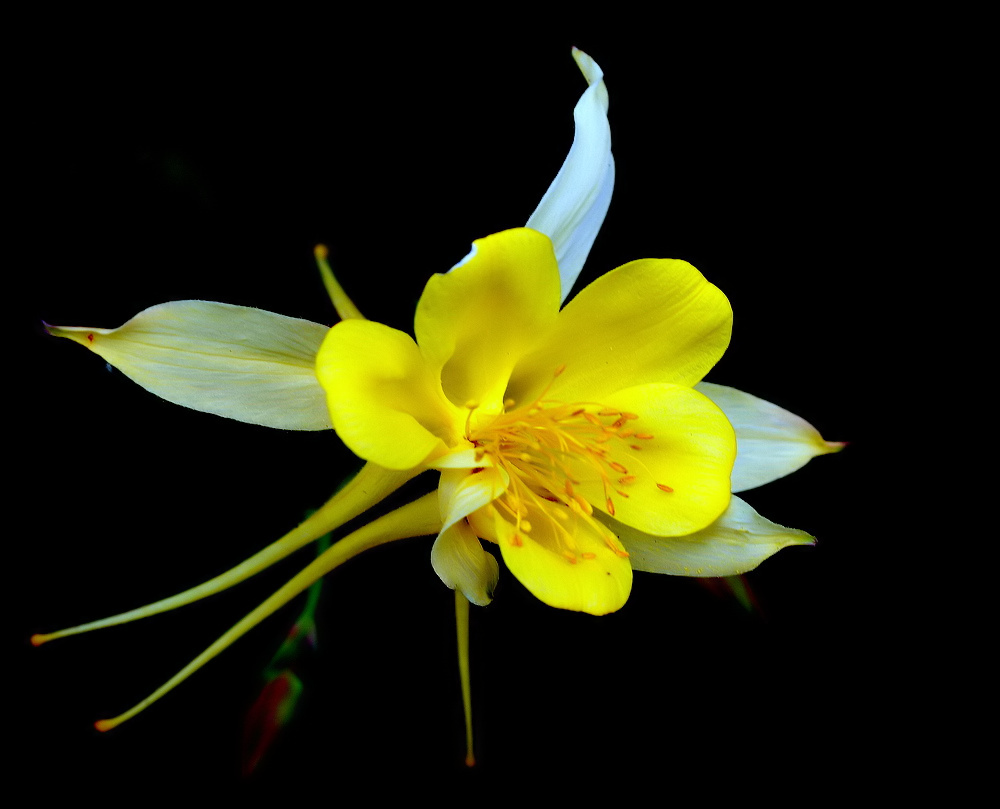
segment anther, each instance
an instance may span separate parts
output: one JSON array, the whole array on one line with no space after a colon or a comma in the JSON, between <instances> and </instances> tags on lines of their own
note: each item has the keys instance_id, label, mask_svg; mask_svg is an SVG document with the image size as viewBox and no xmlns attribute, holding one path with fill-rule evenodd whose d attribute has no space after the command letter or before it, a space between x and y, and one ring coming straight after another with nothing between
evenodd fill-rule
<instances>
[{"instance_id":1,"label":"anther","mask_svg":"<svg viewBox=\"0 0 1000 809\"><path fill-rule=\"evenodd\" d=\"M588 560L592 560L597 558L596 554L592 552L585 552L580 554L582 559Z\"/></svg>"},{"instance_id":2,"label":"anther","mask_svg":"<svg viewBox=\"0 0 1000 809\"><path fill-rule=\"evenodd\" d=\"M612 469L624 475L628 473L628 469L621 464L615 461L609 461L608 464Z\"/></svg>"},{"instance_id":3,"label":"anther","mask_svg":"<svg viewBox=\"0 0 1000 809\"><path fill-rule=\"evenodd\" d=\"M669 493L674 492L674 489L667 485L659 483L656 483L657 487L662 491Z\"/></svg>"},{"instance_id":4,"label":"anther","mask_svg":"<svg viewBox=\"0 0 1000 809\"><path fill-rule=\"evenodd\" d=\"M611 516L615 516L615 509L613 501L610 497L606 497L606 507L608 512Z\"/></svg>"}]
</instances>

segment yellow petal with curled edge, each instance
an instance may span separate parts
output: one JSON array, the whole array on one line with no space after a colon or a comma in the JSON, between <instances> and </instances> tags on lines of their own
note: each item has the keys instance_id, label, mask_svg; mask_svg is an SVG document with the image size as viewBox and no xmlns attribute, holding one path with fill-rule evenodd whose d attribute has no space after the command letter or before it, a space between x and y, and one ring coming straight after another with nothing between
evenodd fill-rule
<instances>
[{"instance_id":1,"label":"yellow petal with curled edge","mask_svg":"<svg viewBox=\"0 0 1000 809\"><path fill-rule=\"evenodd\" d=\"M471 402L496 412L501 406L511 370L519 359L534 347L555 322L560 302L559 273L551 242L544 234L525 228L504 231L475 241L468 257L448 273L433 276L428 282L417 306L414 325L417 342L430 365L440 371L443 390L452 402L461 406Z\"/></svg>"},{"instance_id":2,"label":"yellow petal with curled edge","mask_svg":"<svg viewBox=\"0 0 1000 809\"><path fill-rule=\"evenodd\" d=\"M513 575L534 595L548 606L600 615L616 611L626 603L631 589L632 570L623 546L612 533L599 523L561 505L545 501L545 506L526 505L525 520L530 523L530 532L518 528L504 517L495 506L488 506L470 517L470 523L477 534L497 542L506 565Z\"/></svg>"},{"instance_id":3,"label":"yellow petal with curled edge","mask_svg":"<svg viewBox=\"0 0 1000 809\"><path fill-rule=\"evenodd\" d=\"M441 532L433 544L431 555L432 566L445 585L462 593L470 602L483 607L490 603L499 577L499 567L495 558L483 549L479 538L475 535L467 522L463 519Z\"/></svg>"},{"instance_id":4,"label":"yellow petal with curled edge","mask_svg":"<svg viewBox=\"0 0 1000 809\"><path fill-rule=\"evenodd\" d=\"M619 537L629 554L632 567L636 570L672 575L710 577L738 575L753 569L767 558L783 548L794 545L810 545L816 543L812 536L802 531L783 527L764 518L740 498L732 497L727 511L709 526L688 536L660 537L645 534L605 516L601 517Z\"/></svg>"},{"instance_id":5,"label":"yellow petal with curled edge","mask_svg":"<svg viewBox=\"0 0 1000 809\"><path fill-rule=\"evenodd\" d=\"M171 403L249 423L283 429L312 430L330 429L330 421L322 390L314 373L315 356L328 330L326 326L257 309L212 302L187 300L161 304L145 310L117 329L45 326L52 335L69 338L93 351L144 388Z\"/></svg>"},{"instance_id":6,"label":"yellow petal with curled edge","mask_svg":"<svg viewBox=\"0 0 1000 809\"><path fill-rule=\"evenodd\" d=\"M408 469L418 466L430 456L443 454L459 440L467 411L453 408L441 393L439 385L412 338L402 332L372 321L355 319L340 322L331 328L317 355L316 373L326 393L333 425L341 439L358 456L389 469Z\"/></svg>"},{"instance_id":7,"label":"yellow petal with curled edge","mask_svg":"<svg viewBox=\"0 0 1000 809\"><path fill-rule=\"evenodd\" d=\"M725 295L688 262L666 259L645 259L628 263L593 281L569 302L560 313L554 329L536 351L523 359L514 370L508 395L517 401L531 401L551 379L554 370L565 365L565 370L551 388L551 396L566 401L602 401L607 394L632 386L656 381L692 386L719 360L730 342L733 312Z\"/></svg>"},{"instance_id":8,"label":"yellow petal with curled edge","mask_svg":"<svg viewBox=\"0 0 1000 809\"><path fill-rule=\"evenodd\" d=\"M576 490L596 508L608 511L607 499L613 500L615 518L647 533L662 536L690 534L707 526L726 509L730 496L730 475L736 452L736 439L732 428L720 409L703 395L688 387L673 385L651 384L626 389L604 399L602 403L615 410L638 415L637 419L627 422L640 438L616 439L603 444L607 451L606 462L600 468L610 479L606 490L605 479L595 474L596 467L579 464L572 467L573 476L579 480Z\"/></svg>"},{"instance_id":9,"label":"yellow petal with curled edge","mask_svg":"<svg viewBox=\"0 0 1000 809\"><path fill-rule=\"evenodd\" d=\"M466 518L475 511L491 503L505 492L509 484L509 476L503 469L492 467L482 467L475 470L459 469L446 469L442 471L438 489L438 494L443 530Z\"/></svg>"},{"instance_id":10,"label":"yellow petal with curled edge","mask_svg":"<svg viewBox=\"0 0 1000 809\"><path fill-rule=\"evenodd\" d=\"M802 418L774 404L734 388L703 382L695 387L715 402L724 412L736 431L738 452L732 475L732 492L739 492L766 484L796 471L814 457L842 450L846 443L826 441L814 427Z\"/></svg>"}]
</instances>

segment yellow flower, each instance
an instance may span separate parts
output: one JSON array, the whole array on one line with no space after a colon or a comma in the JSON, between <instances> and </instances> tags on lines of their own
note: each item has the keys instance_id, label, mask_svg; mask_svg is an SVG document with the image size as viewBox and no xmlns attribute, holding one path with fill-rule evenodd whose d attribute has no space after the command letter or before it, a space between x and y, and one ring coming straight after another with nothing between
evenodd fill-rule
<instances>
[{"instance_id":1,"label":"yellow flower","mask_svg":"<svg viewBox=\"0 0 1000 809\"><path fill-rule=\"evenodd\" d=\"M466 721L470 729L467 657L467 605L489 603L500 569L480 540L495 544L510 572L546 604L600 615L626 603L634 570L717 577L747 571L784 546L811 542L809 535L771 523L732 494L791 473L813 456L839 448L789 412L736 390L701 382L728 346L733 315L726 297L687 262L667 259L636 260L600 277L563 306L589 252L610 203L614 174L603 74L587 55L573 51L589 85L574 112L577 133L564 165L525 226L476 240L470 255L449 272L431 277L417 306L413 337L363 317L330 272L323 247L316 256L341 322L332 328L255 309L201 301L172 302L147 309L118 329L49 326L49 331L90 348L148 390L170 401L203 411L271 427L307 430L334 428L348 447L368 463L307 521L228 572L173 597L89 624L33 637L35 643L125 622L172 609L228 588L371 509L409 480L429 470L437 476L433 491L348 533L145 700L119 716L96 724L105 731L138 713L324 574L368 548L406 537L436 535L430 561L445 584L455 590Z\"/></svg>"},{"instance_id":2,"label":"yellow flower","mask_svg":"<svg viewBox=\"0 0 1000 809\"><path fill-rule=\"evenodd\" d=\"M540 599L553 606L601 614L620 609L629 595L633 569L608 517L656 537L687 535L705 528L726 510L730 496L730 473L736 453L734 430L718 407L691 387L719 360L730 339L732 314L726 297L685 261L639 260L614 270L587 287L560 312L560 279L550 239L535 231L521 228L476 241L472 254L450 273L431 278L416 308L415 341L406 334L367 320L347 320L331 328L318 355L318 375L327 392L334 428L353 453L388 470L441 469L439 496L442 526L431 557L441 578L476 604L488 603L496 576L497 564L483 552L476 535L497 543L507 567Z\"/></svg>"}]
</instances>

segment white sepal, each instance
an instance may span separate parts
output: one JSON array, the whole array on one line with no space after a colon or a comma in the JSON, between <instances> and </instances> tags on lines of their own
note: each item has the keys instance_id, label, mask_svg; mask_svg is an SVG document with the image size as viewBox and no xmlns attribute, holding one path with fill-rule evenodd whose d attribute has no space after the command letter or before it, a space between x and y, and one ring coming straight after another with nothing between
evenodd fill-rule
<instances>
[{"instance_id":1,"label":"white sepal","mask_svg":"<svg viewBox=\"0 0 1000 809\"><path fill-rule=\"evenodd\" d=\"M740 492L760 486L790 474L805 465L811 458L840 450L846 445L842 442L831 442L824 440L818 431L802 418L776 405L736 389L707 382L699 382L694 388L708 397L721 409L734 427L737 438L737 456L731 478L732 492Z\"/></svg>"},{"instance_id":2,"label":"white sepal","mask_svg":"<svg viewBox=\"0 0 1000 809\"><path fill-rule=\"evenodd\" d=\"M319 430L331 428L326 396L315 374L315 357L328 330L326 326L253 308L210 302L189 300L166 303L145 309L118 329L46 326L53 335L69 338L90 349L141 386L171 403L245 422L282 429Z\"/></svg>"},{"instance_id":3,"label":"white sepal","mask_svg":"<svg viewBox=\"0 0 1000 809\"><path fill-rule=\"evenodd\" d=\"M575 135L570 150L562 166L526 225L545 234L552 240L560 271L562 300L566 299L581 271L607 213L614 185L615 169L611 148L610 126L607 117L609 101L601 69L590 56L574 48L573 55L589 85L574 108Z\"/></svg>"},{"instance_id":4,"label":"white sepal","mask_svg":"<svg viewBox=\"0 0 1000 809\"><path fill-rule=\"evenodd\" d=\"M606 517L601 517L617 535L628 553L631 566L635 570L672 575L703 577L715 577L737 575L751 570L782 548L792 545L814 544L814 539L803 531L783 527L762 517L744 501L734 495L727 510L711 525L693 534L677 537L660 537L649 535Z\"/></svg>"}]
</instances>

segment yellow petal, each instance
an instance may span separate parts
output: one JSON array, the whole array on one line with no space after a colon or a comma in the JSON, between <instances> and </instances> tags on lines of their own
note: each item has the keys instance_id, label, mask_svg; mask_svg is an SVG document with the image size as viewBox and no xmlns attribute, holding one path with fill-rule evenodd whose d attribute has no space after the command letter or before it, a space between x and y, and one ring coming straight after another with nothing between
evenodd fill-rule
<instances>
[{"instance_id":1,"label":"yellow petal","mask_svg":"<svg viewBox=\"0 0 1000 809\"><path fill-rule=\"evenodd\" d=\"M594 467L574 466L573 471L581 480L576 489L595 507L608 512L607 498L613 499L615 518L642 531L659 536L676 536L700 530L717 518L727 507L730 496L730 475L736 452L735 434L724 415L708 398L686 386L650 384L626 389L606 398L603 403L617 410L637 414L639 418L628 423L645 437L607 443L609 457L625 469L610 470L612 491L606 492L603 478L595 476Z\"/></svg>"},{"instance_id":2,"label":"yellow petal","mask_svg":"<svg viewBox=\"0 0 1000 809\"><path fill-rule=\"evenodd\" d=\"M314 430L329 429L330 422L322 390L314 372L315 356L328 330L327 326L251 308L203 301L177 301L148 308L117 329L47 326L50 333L76 341L96 353L147 390L172 403L245 422L283 429Z\"/></svg>"},{"instance_id":3,"label":"yellow petal","mask_svg":"<svg viewBox=\"0 0 1000 809\"><path fill-rule=\"evenodd\" d=\"M439 502L443 529L447 529L459 521L492 502L506 491L509 481L507 474L501 469L490 467L482 467L474 471L467 469L447 469L442 472L438 488Z\"/></svg>"},{"instance_id":4,"label":"yellow petal","mask_svg":"<svg viewBox=\"0 0 1000 809\"><path fill-rule=\"evenodd\" d=\"M630 556L630 562L635 570L673 575L714 577L737 575L751 570L783 547L814 544L814 539L803 531L782 527L762 517L742 499L732 497L727 511L708 527L689 536L661 537L648 535L605 517L601 517L619 537Z\"/></svg>"},{"instance_id":5,"label":"yellow petal","mask_svg":"<svg viewBox=\"0 0 1000 809\"><path fill-rule=\"evenodd\" d=\"M838 451L846 445L842 442L827 442L814 427L802 418L778 406L734 388L703 382L697 385L697 389L706 395L722 409L736 431L738 452L732 475L732 492L738 492L757 487L792 473L803 466L813 457Z\"/></svg>"},{"instance_id":6,"label":"yellow petal","mask_svg":"<svg viewBox=\"0 0 1000 809\"><path fill-rule=\"evenodd\" d=\"M528 507L526 516L532 526L530 532L519 531L492 506L477 512L470 520L476 532L484 536L492 535L498 543L505 563L513 575L534 595L549 606L599 615L616 611L624 605L631 591L632 569L623 548L614 535L599 524L561 506L547 504L546 508Z\"/></svg>"},{"instance_id":7,"label":"yellow petal","mask_svg":"<svg viewBox=\"0 0 1000 809\"><path fill-rule=\"evenodd\" d=\"M724 294L686 261L663 259L646 259L628 263L597 279L578 294L559 315L555 327L538 349L519 363L512 376L508 395L518 401L531 401L550 380L557 367L567 366L552 388L551 395L566 401L604 401L604 396L627 387L656 381L692 386L721 358L730 340L733 312Z\"/></svg>"},{"instance_id":8,"label":"yellow petal","mask_svg":"<svg viewBox=\"0 0 1000 809\"><path fill-rule=\"evenodd\" d=\"M499 576L499 567L495 558L483 549L480 541L464 519L443 530L432 547L431 560L433 568L446 586L460 591L471 602L480 606L490 604Z\"/></svg>"},{"instance_id":9,"label":"yellow petal","mask_svg":"<svg viewBox=\"0 0 1000 809\"><path fill-rule=\"evenodd\" d=\"M473 242L473 252L449 273L433 276L428 282L418 304L415 319L415 334L421 350L431 366L440 371L443 390L451 401L461 407L470 402L489 409L499 410L511 370L517 362L553 324L559 308L559 276L551 242L546 236L525 228L501 232Z\"/></svg>"},{"instance_id":10,"label":"yellow petal","mask_svg":"<svg viewBox=\"0 0 1000 809\"><path fill-rule=\"evenodd\" d=\"M432 455L441 454L459 441L466 413L451 406L442 395L438 384L413 340L404 333L372 321L355 319L341 322L331 328L317 356L316 373L326 393L333 425L341 439L358 456L389 469L411 469Z\"/></svg>"}]
</instances>

